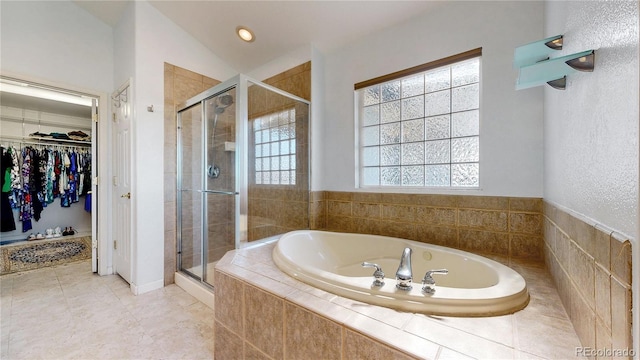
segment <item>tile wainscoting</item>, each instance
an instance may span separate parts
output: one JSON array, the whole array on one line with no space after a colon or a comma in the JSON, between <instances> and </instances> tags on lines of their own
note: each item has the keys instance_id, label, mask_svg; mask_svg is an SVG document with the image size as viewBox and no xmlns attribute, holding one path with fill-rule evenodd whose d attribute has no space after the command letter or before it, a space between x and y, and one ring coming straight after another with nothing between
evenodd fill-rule
<instances>
[{"instance_id":1,"label":"tile wainscoting","mask_svg":"<svg viewBox=\"0 0 640 360\"><path fill-rule=\"evenodd\" d=\"M543 261L543 231L542 198L525 198L476 196L410 194L320 191L311 193L311 228L332 231L361 233L397 237L460 249L478 253Z\"/></svg>"},{"instance_id":2,"label":"tile wainscoting","mask_svg":"<svg viewBox=\"0 0 640 360\"><path fill-rule=\"evenodd\" d=\"M610 349L623 350L630 349L632 345L631 330L631 305L632 298L631 243L627 237L602 225L590 221L548 202L544 202L544 249L545 261L567 312L583 345L595 349Z\"/></svg>"}]
</instances>

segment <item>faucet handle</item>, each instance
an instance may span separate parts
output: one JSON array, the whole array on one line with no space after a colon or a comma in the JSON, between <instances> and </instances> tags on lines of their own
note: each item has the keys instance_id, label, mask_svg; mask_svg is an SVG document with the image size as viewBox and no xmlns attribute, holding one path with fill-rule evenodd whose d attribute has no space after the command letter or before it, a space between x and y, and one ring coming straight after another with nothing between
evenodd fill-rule
<instances>
[{"instance_id":1,"label":"faucet handle","mask_svg":"<svg viewBox=\"0 0 640 360\"><path fill-rule=\"evenodd\" d=\"M426 272L424 277L422 280L422 291L428 294L433 294L435 291L435 281L432 276L434 274L440 274L444 275L448 274L448 270L446 269L436 269L434 270L430 270Z\"/></svg>"},{"instance_id":2,"label":"faucet handle","mask_svg":"<svg viewBox=\"0 0 640 360\"><path fill-rule=\"evenodd\" d=\"M384 281L385 275L381 268L378 264L366 262L363 262L362 265L364 267L373 267L377 270L374 271L373 275L375 279L373 282L373 286L375 286L380 287L384 285Z\"/></svg>"}]
</instances>

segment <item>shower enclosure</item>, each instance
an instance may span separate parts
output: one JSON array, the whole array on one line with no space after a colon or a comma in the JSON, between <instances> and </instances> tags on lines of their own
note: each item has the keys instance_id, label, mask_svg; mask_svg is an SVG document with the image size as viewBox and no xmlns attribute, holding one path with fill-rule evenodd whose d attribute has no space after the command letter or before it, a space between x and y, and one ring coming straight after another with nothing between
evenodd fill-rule
<instances>
[{"instance_id":1,"label":"shower enclosure","mask_svg":"<svg viewBox=\"0 0 640 360\"><path fill-rule=\"evenodd\" d=\"M215 262L227 252L257 240L264 239L290 231L309 228L309 132L310 102L245 76L239 75L188 100L177 108L177 238L177 266L179 270L210 286L214 286L213 275Z\"/></svg>"}]
</instances>

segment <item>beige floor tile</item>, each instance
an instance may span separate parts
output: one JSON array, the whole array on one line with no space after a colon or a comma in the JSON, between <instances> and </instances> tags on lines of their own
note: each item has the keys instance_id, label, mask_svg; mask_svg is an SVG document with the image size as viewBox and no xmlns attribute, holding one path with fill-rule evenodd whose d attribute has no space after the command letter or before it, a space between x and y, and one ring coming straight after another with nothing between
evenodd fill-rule
<instances>
[{"instance_id":1,"label":"beige floor tile","mask_svg":"<svg viewBox=\"0 0 640 360\"><path fill-rule=\"evenodd\" d=\"M1 335L0 340L0 359L209 359L213 358L213 310L174 285L137 296L132 295L128 284L118 276L100 276L91 273L91 265L89 260L50 268L0 276L1 291L0 306Z\"/></svg>"}]
</instances>

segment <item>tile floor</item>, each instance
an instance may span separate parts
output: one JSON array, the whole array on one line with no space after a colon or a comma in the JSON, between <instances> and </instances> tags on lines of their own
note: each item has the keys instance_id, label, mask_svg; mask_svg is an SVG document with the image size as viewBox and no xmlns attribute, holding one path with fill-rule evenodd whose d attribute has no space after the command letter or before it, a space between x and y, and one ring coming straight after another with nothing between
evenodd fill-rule
<instances>
[{"instance_id":1,"label":"tile floor","mask_svg":"<svg viewBox=\"0 0 640 360\"><path fill-rule=\"evenodd\" d=\"M91 264L89 260L57 266L0 276L0 339L0 359L213 359L213 310L174 285L137 296L131 293L127 284L118 275L100 276L91 273Z\"/></svg>"}]
</instances>

